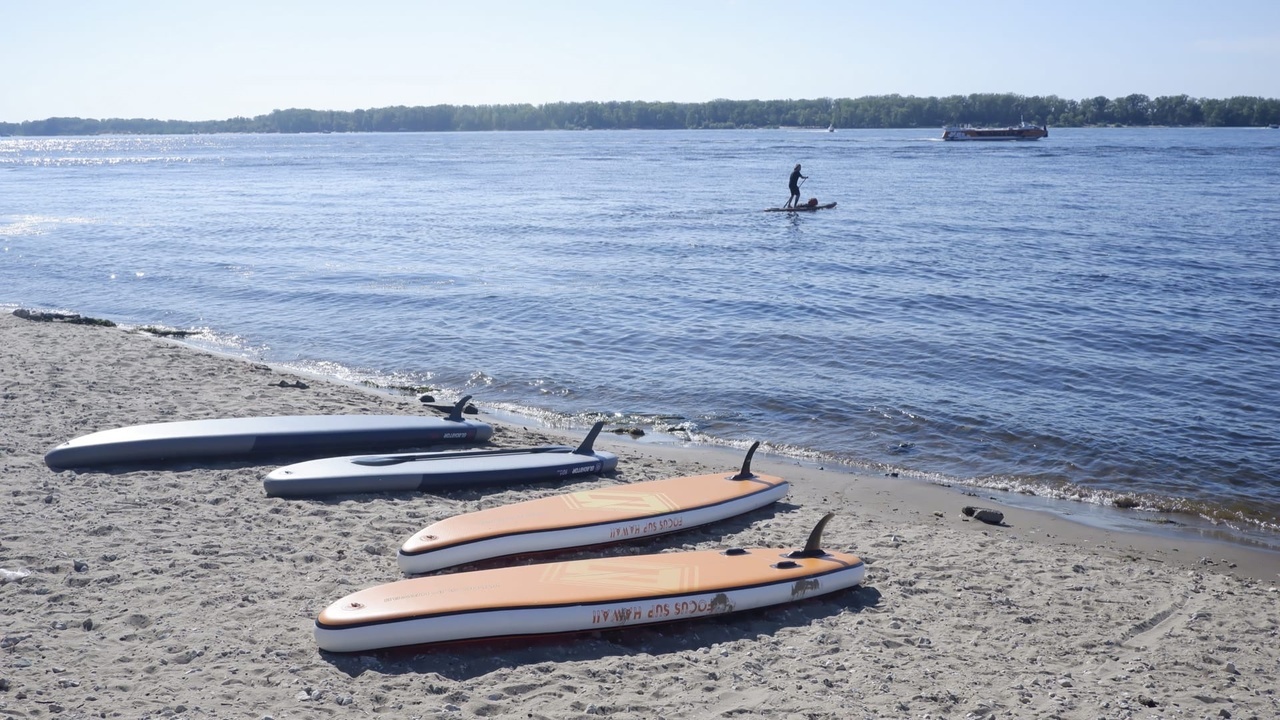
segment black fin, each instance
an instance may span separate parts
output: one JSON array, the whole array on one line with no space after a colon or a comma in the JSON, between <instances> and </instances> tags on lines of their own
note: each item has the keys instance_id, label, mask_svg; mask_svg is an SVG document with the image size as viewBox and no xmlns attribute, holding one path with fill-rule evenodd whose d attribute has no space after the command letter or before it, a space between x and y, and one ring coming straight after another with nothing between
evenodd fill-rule
<instances>
[{"instance_id":1,"label":"black fin","mask_svg":"<svg viewBox=\"0 0 1280 720\"><path fill-rule=\"evenodd\" d=\"M787 557L796 558L807 558L820 557L827 554L821 547L822 534L828 522L835 516L835 512L828 512L817 524L811 532L805 547L803 550L798 550L787 554Z\"/></svg>"},{"instance_id":2,"label":"black fin","mask_svg":"<svg viewBox=\"0 0 1280 720\"><path fill-rule=\"evenodd\" d=\"M593 426L582 443L574 452L574 454L587 455L594 455L593 444L600 432L604 424L604 421L597 421Z\"/></svg>"},{"instance_id":3,"label":"black fin","mask_svg":"<svg viewBox=\"0 0 1280 720\"><path fill-rule=\"evenodd\" d=\"M451 411L448 420L456 422L461 422L463 419L462 415L465 407L472 397L471 395L466 395L461 398L454 406Z\"/></svg>"},{"instance_id":4,"label":"black fin","mask_svg":"<svg viewBox=\"0 0 1280 720\"><path fill-rule=\"evenodd\" d=\"M757 440L749 449L745 458L741 471L736 475L730 477L729 480L745 480L757 477L751 471L750 466L752 458L760 443Z\"/></svg>"}]
</instances>

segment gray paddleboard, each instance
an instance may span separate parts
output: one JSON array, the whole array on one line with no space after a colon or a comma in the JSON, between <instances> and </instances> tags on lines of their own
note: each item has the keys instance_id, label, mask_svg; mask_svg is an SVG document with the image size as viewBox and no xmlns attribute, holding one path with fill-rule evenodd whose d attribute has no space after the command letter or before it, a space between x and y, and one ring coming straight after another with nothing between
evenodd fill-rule
<instances>
[{"instance_id":1,"label":"gray paddleboard","mask_svg":"<svg viewBox=\"0 0 1280 720\"><path fill-rule=\"evenodd\" d=\"M596 424L579 447L552 445L531 448L335 457L302 462L278 468L264 477L264 490L271 496L301 497L340 493L424 490L500 484L513 484L551 480L610 471L616 468L618 459L613 453L593 450L592 445L602 426L602 422Z\"/></svg>"},{"instance_id":2,"label":"gray paddleboard","mask_svg":"<svg viewBox=\"0 0 1280 720\"><path fill-rule=\"evenodd\" d=\"M55 470L68 468L127 463L272 456L301 453L314 455L339 450L377 450L383 448L423 447L443 443L484 442L492 436L492 429L487 423L461 419L461 409L469 398L464 398L450 417L379 415L328 415L231 418L148 424L101 431L67 441L49 451L45 457L46 464Z\"/></svg>"}]
</instances>

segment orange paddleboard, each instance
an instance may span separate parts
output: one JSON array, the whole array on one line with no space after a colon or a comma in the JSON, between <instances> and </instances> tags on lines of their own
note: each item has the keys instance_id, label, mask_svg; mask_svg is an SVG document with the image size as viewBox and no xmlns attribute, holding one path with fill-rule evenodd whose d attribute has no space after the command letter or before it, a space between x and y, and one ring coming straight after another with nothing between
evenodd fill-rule
<instances>
[{"instance_id":1,"label":"orange paddleboard","mask_svg":"<svg viewBox=\"0 0 1280 720\"><path fill-rule=\"evenodd\" d=\"M865 577L865 563L855 555L824 551L817 545L830 513L818 524L804 549L761 548L665 553L518 566L409 579L369 588L346 596L322 610L315 623L315 637L320 649L338 652L358 652L398 646L477 639L599 630L710 616L787 603L860 585Z\"/></svg>"},{"instance_id":2,"label":"orange paddleboard","mask_svg":"<svg viewBox=\"0 0 1280 720\"><path fill-rule=\"evenodd\" d=\"M736 474L722 473L683 477L600 488L510 504L447 518L428 526L405 541L397 554L399 565L405 573L416 574L497 557L610 543L672 532L714 522L762 507L782 498L789 490L789 483L778 477L751 473L750 463L758 442L748 452L741 471Z\"/></svg>"}]
</instances>

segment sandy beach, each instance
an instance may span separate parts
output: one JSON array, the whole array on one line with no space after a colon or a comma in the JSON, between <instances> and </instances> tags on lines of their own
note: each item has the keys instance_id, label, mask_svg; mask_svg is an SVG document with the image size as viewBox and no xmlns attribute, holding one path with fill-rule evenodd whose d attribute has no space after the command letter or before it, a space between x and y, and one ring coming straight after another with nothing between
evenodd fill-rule
<instances>
[{"instance_id":1,"label":"sandy beach","mask_svg":"<svg viewBox=\"0 0 1280 720\"><path fill-rule=\"evenodd\" d=\"M524 642L489 642L352 655L321 653L312 637L314 618L327 604L359 588L400 579L395 550L412 532L455 513L577 489L734 469L741 455L718 449L640 443L607 433L596 445L621 457L616 474L572 483L445 492L350 495L314 500L268 498L261 477L274 467L240 461L128 471L51 471L42 458L52 446L87 433L134 424L207 418L294 414L435 413L417 401L293 374L118 328L31 320L0 314L0 467L7 510L0 540L0 713L7 717L294 718L352 717L445 718L1273 718L1280 717L1280 555L1231 545L1100 530L937 485L829 472L773 458L757 458L755 469L791 479L794 491L776 506L699 529L560 557L745 546L795 546L826 511L837 511L823 544L861 556L869 566L864 587L783 607L680 623ZM581 436L490 418L498 447L577 442ZM960 513L967 504L1001 509L1006 523L986 525Z\"/></svg>"}]
</instances>

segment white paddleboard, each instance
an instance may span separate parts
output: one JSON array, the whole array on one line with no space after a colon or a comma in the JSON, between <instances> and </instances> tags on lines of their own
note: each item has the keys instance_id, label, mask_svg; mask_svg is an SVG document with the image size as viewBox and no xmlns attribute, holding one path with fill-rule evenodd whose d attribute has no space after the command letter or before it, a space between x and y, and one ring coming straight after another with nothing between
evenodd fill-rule
<instances>
[{"instance_id":1,"label":"white paddleboard","mask_svg":"<svg viewBox=\"0 0 1280 720\"><path fill-rule=\"evenodd\" d=\"M325 458L287 465L271 472L264 478L264 490L271 496L305 497L339 493L426 490L499 484L512 484L561 479L611 471L617 467L618 458L614 453L593 450L593 443L604 424L598 421L578 448L562 445L552 445L527 448L352 456Z\"/></svg>"},{"instance_id":2,"label":"white paddleboard","mask_svg":"<svg viewBox=\"0 0 1280 720\"><path fill-rule=\"evenodd\" d=\"M492 428L486 423L461 418L468 397L462 399L449 417L382 415L331 415L228 418L138 425L96 432L67 441L50 450L45 457L46 464L53 469L145 462L213 459L329 452L336 449L366 449L423 447L443 443L482 442L492 437Z\"/></svg>"}]
</instances>

